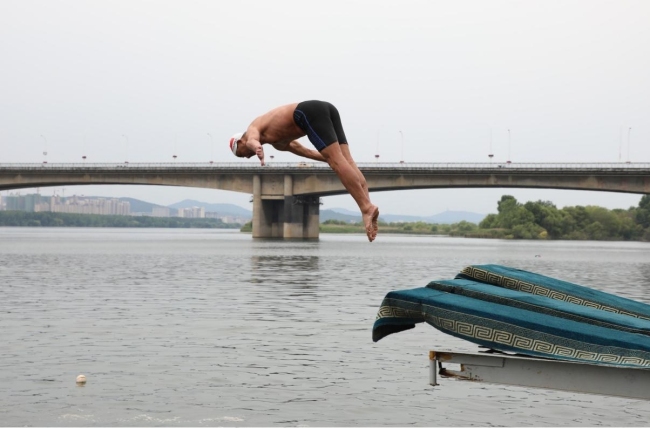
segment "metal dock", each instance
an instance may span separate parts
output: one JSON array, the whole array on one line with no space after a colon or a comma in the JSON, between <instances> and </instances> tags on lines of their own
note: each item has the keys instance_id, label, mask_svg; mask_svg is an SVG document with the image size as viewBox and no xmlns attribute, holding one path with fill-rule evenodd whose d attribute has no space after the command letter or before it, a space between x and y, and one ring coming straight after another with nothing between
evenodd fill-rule
<instances>
[{"instance_id":1,"label":"metal dock","mask_svg":"<svg viewBox=\"0 0 650 428\"><path fill-rule=\"evenodd\" d=\"M430 364L429 382L433 387L438 385L438 376L472 381L584 393L650 400L650 369L625 367L619 367L545 359L499 353L468 353L429 351ZM460 366L459 370L450 368L444 365Z\"/></svg>"}]
</instances>

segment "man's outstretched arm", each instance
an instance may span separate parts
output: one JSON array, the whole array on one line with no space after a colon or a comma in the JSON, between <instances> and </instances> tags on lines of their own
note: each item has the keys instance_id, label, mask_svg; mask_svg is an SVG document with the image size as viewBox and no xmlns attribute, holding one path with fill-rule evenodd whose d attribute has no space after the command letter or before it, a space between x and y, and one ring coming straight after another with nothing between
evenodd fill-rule
<instances>
[{"instance_id":1,"label":"man's outstretched arm","mask_svg":"<svg viewBox=\"0 0 650 428\"><path fill-rule=\"evenodd\" d=\"M259 140L260 138L260 134L258 130L253 126L249 126L245 134L246 138L245 143L246 147L257 155L263 167L265 165L264 156L264 152L261 144Z\"/></svg>"},{"instance_id":2,"label":"man's outstretched arm","mask_svg":"<svg viewBox=\"0 0 650 428\"><path fill-rule=\"evenodd\" d=\"M283 146L274 146L277 150L284 151L288 151L296 155L310 159L323 162L327 162L323 156L316 150L309 149L305 147L297 141L295 140Z\"/></svg>"}]
</instances>

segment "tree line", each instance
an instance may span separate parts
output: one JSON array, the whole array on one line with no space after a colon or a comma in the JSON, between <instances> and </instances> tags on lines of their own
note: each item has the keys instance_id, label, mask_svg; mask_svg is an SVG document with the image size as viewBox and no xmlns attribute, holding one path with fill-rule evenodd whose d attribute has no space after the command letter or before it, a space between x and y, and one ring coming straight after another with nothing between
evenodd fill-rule
<instances>
[{"instance_id":1,"label":"tree line","mask_svg":"<svg viewBox=\"0 0 650 428\"><path fill-rule=\"evenodd\" d=\"M0 227L100 227L125 228L240 228L241 224L224 223L221 219L213 218L196 218L133 216L86 214L80 214L44 212L0 211Z\"/></svg>"},{"instance_id":2,"label":"tree line","mask_svg":"<svg viewBox=\"0 0 650 428\"><path fill-rule=\"evenodd\" d=\"M489 215L478 224L465 221L452 224L431 224L423 222L406 223L400 222L387 223L379 221L381 232L388 233L436 234L444 235L479 238L524 239L591 240L650 241L650 195L643 195L637 207L611 210L597 206L576 206L559 209L550 201L541 201L520 203L512 196L504 194L497 205L497 213ZM364 233L363 224L333 220L329 220L321 224L320 232L347 233Z\"/></svg>"},{"instance_id":3,"label":"tree line","mask_svg":"<svg viewBox=\"0 0 650 428\"><path fill-rule=\"evenodd\" d=\"M610 210L597 206L576 206L559 209L551 202L543 201L520 203L512 196L504 195L498 203L497 214L491 214L479 223L477 230L473 233L477 236L524 239L606 240L650 241L650 195L643 195L637 207Z\"/></svg>"}]
</instances>

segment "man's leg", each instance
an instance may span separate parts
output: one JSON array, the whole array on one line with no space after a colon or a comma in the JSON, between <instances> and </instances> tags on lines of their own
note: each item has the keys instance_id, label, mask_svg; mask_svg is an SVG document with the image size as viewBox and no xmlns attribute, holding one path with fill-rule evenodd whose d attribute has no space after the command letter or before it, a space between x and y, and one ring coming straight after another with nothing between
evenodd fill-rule
<instances>
[{"instance_id":1,"label":"man's leg","mask_svg":"<svg viewBox=\"0 0 650 428\"><path fill-rule=\"evenodd\" d=\"M370 201L369 191L365 177L356 164L356 163L352 157L348 144L340 144L342 154L358 175L365 193ZM379 212L377 209L376 215L373 216L372 221L372 226L374 230L374 234L376 235L378 231L378 216Z\"/></svg>"},{"instance_id":2,"label":"man's leg","mask_svg":"<svg viewBox=\"0 0 650 428\"><path fill-rule=\"evenodd\" d=\"M342 153L345 158L348 162L353 168L359 177L363 188L368 199L370 199L369 194L367 183L365 177L359 169L351 155L348 144L339 144Z\"/></svg>"},{"instance_id":3,"label":"man's leg","mask_svg":"<svg viewBox=\"0 0 650 428\"><path fill-rule=\"evenodd\" d=\"M362 216L365 228L369 241L373 241L377 234L377 220L379 212L378 208L370 202L366 181L354 162L349 162L342 150L342 146L337 143L333 143L320 152L339 178L346 189L351 195L361 210ZM346 147L348 153L350 149Z\"/></svg>"}]
</instances>

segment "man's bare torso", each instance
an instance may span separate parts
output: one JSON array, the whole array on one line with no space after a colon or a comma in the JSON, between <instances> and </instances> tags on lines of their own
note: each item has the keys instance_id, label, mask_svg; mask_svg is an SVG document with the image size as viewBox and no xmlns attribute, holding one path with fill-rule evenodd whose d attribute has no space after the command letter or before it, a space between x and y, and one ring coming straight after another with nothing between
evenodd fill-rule
<instances>
[{"instance_id":1,"label":"man's bare torso","mask_svg":"<svg viewBox=\"0 0 650 428\"><path fill-rule=\"evenodd\" d=\"M294 123L293 115L298 103L293 103L275 108L253 120L247 130L247 134L251 135L255 133L259 133L259 140L261 144L271 144L275 146L283 146L295 140L304 136L306 134Z\"/></svg>"}]
</instances>

